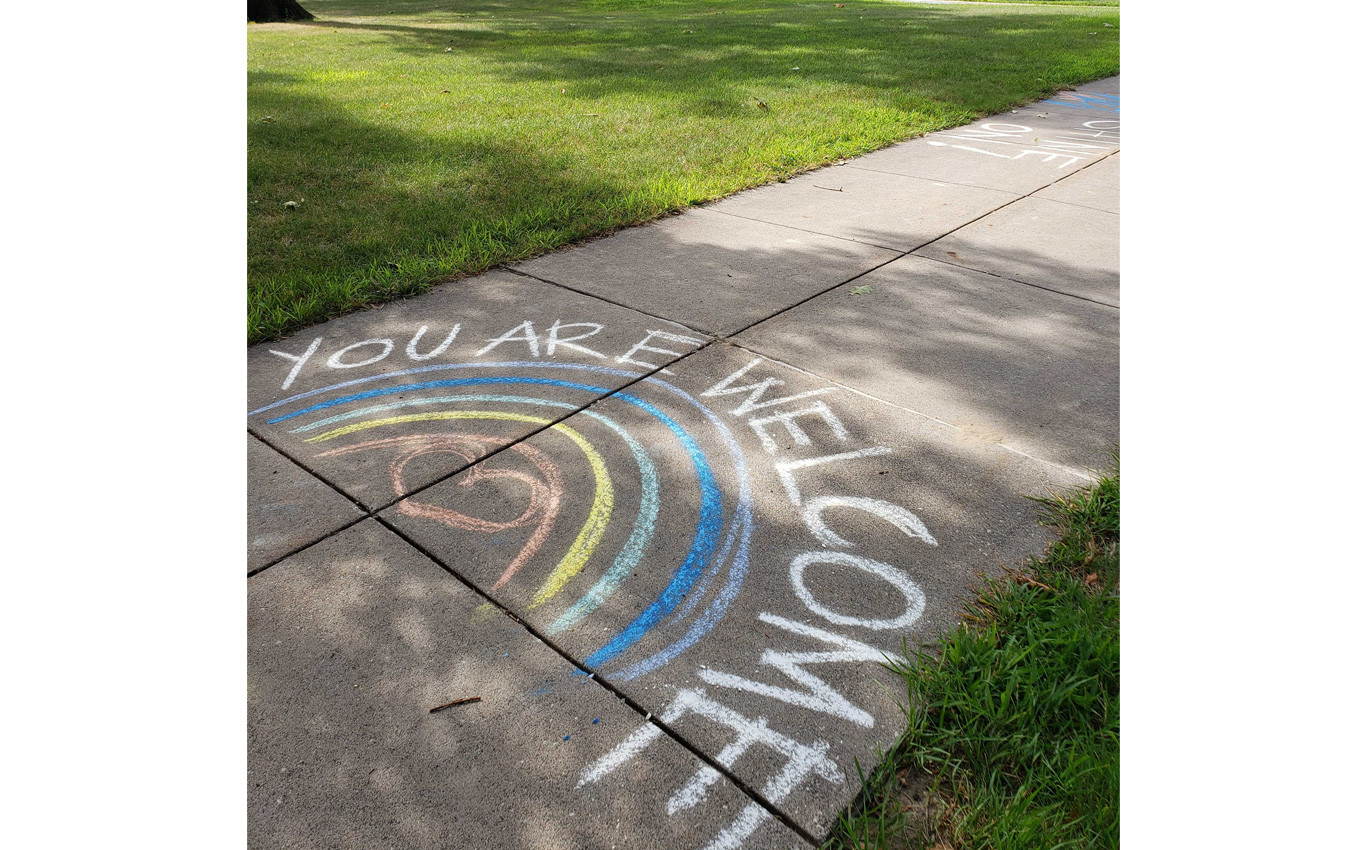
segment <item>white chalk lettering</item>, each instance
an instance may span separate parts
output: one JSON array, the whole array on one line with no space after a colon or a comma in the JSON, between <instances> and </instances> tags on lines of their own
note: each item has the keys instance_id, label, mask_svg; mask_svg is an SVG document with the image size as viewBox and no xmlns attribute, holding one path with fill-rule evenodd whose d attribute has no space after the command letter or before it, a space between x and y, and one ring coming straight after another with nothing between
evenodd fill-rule
<instances>
[{"instance_id":1,"label":"white chalk lettering","mask_svg":"<svg viewBox=\"0 0 1366 850\"><path fill-rule=\"evenodd\" d=\"M736 738L717 754L716 761L728 769L751 747L759 744L787 758L783 770L768 779L761 793L773 803L781 802L812 774L838 785L844 781L838 767L828 756L829 744L821 740L807 746L769 728L766 719L745 717L713 699L703 689L681 689L660 715L661 722L672 723L691 713L727 727L736 733ZM579 786L598 781L640 753L660 735L659 729L647 722L611 751L581 773ZM744 809L733 823L707 845L707 850L738 847L769 815L756 803ZM668 802L669 811L674 812L696 805L705 799L708 788L720 778L719 772L709 765L704 765Z\"/></svg>"},{"instance_id":2,"label":"white chalk lettering","mask_svg":"<svg viewBox=\"0 0 1366 850\"><path fill-rule=\"evenodd\" d=\"M667 803L667 810L671 816L682 810L689 808L704 800L709 787L722 777L722 773L709 766L702 768L681 788L671 796Z\"/></svg>"},{"instance_id":3,"label":"white chalk lettering","mask_svg":"<svg viewBox=\"0 0 1366 850\"><path fill-rule=\"evenodd\" d=\"M984 141L994 139L1015 139L1032 131L1029 126L1006 123L994 122L984 124L979 127L966 127L955 133L945 133L941 135L957 138L975 139Z\"/></svg>"},{"instance_id":4,"label":"white chalk lettering","mask_svg":"<svg viewBox=\"0 0 1366 850\"><path fill-rule=\"evenodd\" d=\"M808 415L817 415L824 419L839 440L848 440L847 430L824 401L819 400L808 407L796 410L780 412L766 417L751 418L748 423L759 437L766 451L775 455L779 447L775 440L762 426L773 423L782 423L797 446L811 446L811 438L793 421L798 417Z\"/></svg>"},{"instance_id":5,"label":"white chalk lettering","mask_svg":"<svg viewBox=\"0 0 1366 850\"><path fill-rule=\"evenodd\" d=\"M833 624L855 626L876 630L907 629L922 615L925 605L924 594L915 582L891 565L875 560L846 553L822 551L812 551L797 556L791 563L790 578L794 591L809 610ZM895 618L875 619L842 615L820 604L805 585L805 570L813 564L834 564L855 567L885 580L901 593L906 601L906 610Z\"/></svg>"},{"instance_id":6,"label":"white chalk lettering","mask_svg":"<svg viewBox=\"0 0 1366 850\"><path fill-rule=\"evenodd\" d=\"M475 356L482 356L499 345L509 342L520 341L527 341L532 357L540 357L539 339L530 320L523 322L500 337L490 339L489 344L477 352Z\"/></svg>"},{"instance_id":7,"label":"white chalk lettering","mask_svg":"<svg viewBox=\"0 0 1366 850\"><path fill-rule=\"evenodd\" d=\"M294 355L276 350L270 350L270 353L280 356L288 360L294 361L294 365L288 375L281 388L283 390L289 388L305 363L316 351L322 341L322 336L314 339L303 355Z\"/></svg>"},{"instance_id":8,"label":"white chalk lettering","mask_svg":"<svg viewBox=\"0 0 1366 850\"><path fill-rule=\"evenodd\" d=\"M889 454L892 450L886 447L871 447L869 448L802 460L783 461L775 463L775 469L793 505L802 505L802 497L793 474L795 471L839 460L850 460L865 457Z\"/></svg>"},{"instance_id":9,"label":"white chalk lettering","mask_svg":"<svg viewBox=\"0 0 1366 850\"><path fill-rule=\"evenodd\" d=\"M1045 162L1059 162L1057 168L1066 168L1091 157L1101 156L1113 149L1118 143L1119 122L1112 120L1084 122L1081 129L1063 128L1036 135L1038 131L1023 125L993 123L938 134L926 142L932 146L947 147L1010 160L1025 160L1035 156ZM952 139L996 148L990 149L964 144L952 144L942 139ZM1006 152L1000 150L1004 145Z\"/></svg>"},{"instance_id":10,"label":"white chalk lettering","mask_svg":"<svg viewBox=\"0 0 1366 850\"><path fill-rule=\"evenodd\" d=\"M587 338L601 332L605 326L600 324L588 322L563 324L557 319L547 333L546 344L546 352L548 357L553 357L557 346L561 346L596 357L605 359L606 355L583 346L575 344L575 341ZM561 337L560 332L565 329L582 327L591 328L588 332L575 336Z\"/></svg>"},{"instance_id":11,"label":"white chalk lettering","mask_svg":"<svg viewBox=\"0 0 1366 850\"><path fill-rule=\"evenodd\" d=\"M741 846L745 838L752 834L769 815L758 803L751 802L742 811L733 824L721 832L702 850L735 850Z\"/></svg>"},{"instance_id":12,"label":"white chalk lettering","mask_svg":"<svg viewBox=\"0 0 1366 850\"><path fill-rule=\"evenodd\" d=\"M577 787L596 782L636 756L645 749L657 738L664 733L659 727L647 722L601 758L582 771Z\"/></svg>"},{"instance_id":13,"label":"white chalk lettering","mask_svg":"<svg viewBox=\"0 0 1366 850\"><path fill-rule=\"evenodd\" d=\"M792 395L763 402L759 401L769 388L781 386L786 383L778 378L769 377L758 383L735 387L730 386L734 381L742 377L756 365L763 362L763 358L755 358L751 362L702 393L701 397L713 397L749 392L748 396L732 413L739 416L754 410L773 406L803 398L833 392L835 388L829 387L806 391Z\"/></svg>"},{"instance_id":14,"label":"white chalk lettering","mask_svg":"<svg viewBox=\"0 0 1366 850\"><path fill-rule=\"evenodd\" d=\"M1041 157L1043 162L1051 162L1057 159L1062 159L1065 161L1057 167L1062 168L1080 162L1083 157L1079 156L1069 156L1045 150L1036 150L1031 149L1020 152L1014 159L1022 159L1030 155L1035 155Z\"/></svg>"},{"instance_id":15,"label":"white chalk lettering","mask_svg":"<svg viewBox=\"0 0 1366 850\"><path fill-rule=\"evenodd\" d=\"M633 359L632 355L644 351L663 354L673 357L681 356L687 353L656 347L648 345L656 336L664 340L695 345L699 345L703 341L659 330L652 330L647 333L646 337L632 347L626 354L616 358L616 363L627 363L653 369L658 365Z\"/></svg>"},{"instance_id":16,"label":"white chalk lettering","mask_svg":"<svg viewBox=\"0 0 1366 850\"><path fill-rule=\"evenodd\" d=\"M848 699L817 677L803 668L803 664L816 664L866 661L881 662L885 660L885 653L861 642L805 624L762 612L758 618L765 623L839 647L836 651L778 652L768 648L761 657L760 663L774 667L807 689L802 691L765 684L708 668L699 671L699 677L713 685L756 693L819 712L827 713L866 728L874 727L874 718L866 711L850 703Z\"/></svg>"},{"instance_id":17,"label":"white chalk lettering","mask_svg":"<svg viewBox=\"0 0 1366 850\"><path fill-rule=\"evenodd\" d=\"M1061 140L1043 140L1037 146L1043 150L1062 153L1086 155L1108 151L1110 146L1077 141Z\"/></svg>"},{"instance_id":18,"label":"white chalk lettering","mask_svg":"<svg viewBox=\"0 0 1366 850\"><path fill-rule=\"evenodd\" d=\"M915 514L904 508L882 500L860 497L836 496L825 496L810 500L802 509L802 520L821 543L828 547L851 548L854 544L832 531L824 521L822 514L828 508L841 507L864 511L888 522L909 536L917 538L933 546L937 546L937 542L925 525Z\"/></svg>"},{"instance_id":19,"label":"white chalk lettering","mask_svg":"<svg viewBox=\"0 0 1366 850\"><path fill-rule=\"evenodd\" d=\"M373 364L384 359L392 352L394 344L389 338L376 338L361 341L347 346L334 353L327 361L327 365L332 368L340 369L357 368ZM365 360L352 363L346 363L342 361L342 356L354 349L371 345L379 345L384 348L381 353Z\"/></svg>"},{"instance_id":20,"label":"white chalk lettering","mask_svg":"<svg viewBox=\"0 0 1366 850\"><path fill-rule=\"evenodd\" d=\"M433 358L445 352L455 339L461 328L459 323L453 325L452 329L443 342L430 352L426 354L418 354L417 347L419 341L428 329L428 325L423 325L415 334L406 347L407 356L414 361L419 361Z\"/></svg>"},{"instance_id":21,"label":"white chalk lettering","mask_svg":"<svg viewBox=\"0 0 1366 850\"><path fill-rule=\"evenodd\" d=\"M930 145L940 147L944 146L983 154L1000 158L1012 159L1016 158L1008 154L989 151L964 145L951 145L941 141L930 140L926 142Z\"/></svg>"}]
</instances>

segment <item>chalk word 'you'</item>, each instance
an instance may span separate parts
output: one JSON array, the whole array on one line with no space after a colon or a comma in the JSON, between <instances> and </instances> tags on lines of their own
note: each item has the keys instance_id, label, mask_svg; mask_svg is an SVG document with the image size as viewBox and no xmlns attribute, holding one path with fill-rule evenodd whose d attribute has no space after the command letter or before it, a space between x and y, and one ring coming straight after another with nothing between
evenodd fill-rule
<instances>
[{"instance_id":1,"label":"chalk word 'you'","mask_svg":"<svg viewBox=\"0 0 1366 850\"><path fill-rule=\"evenodd\" d=\"M920 588L901 568L856 554L857 545L830 527L826 514L836 507L862 512L883 520L922 546L939 545L922 520L906 508L883 500L847 495L805 496L799 474L832 463L846 463L892 451L878 446L832 451L810 458L783 457L774 433L781 426L796 447L814 446L813 436L838 448L850 439L849 431L823 397L834 391L832 386L776 397L764 397L785 382L773 377L741 383L764 360L757 358L700 394L705 398L743 397L730 415L745 418L767 453L788 496L819 546L792 558L788 574L794 595L823 625L798 621L766 612L757 615L761 623L824 645L822 651L764 649L758 662L790 680L791 687L758 681L714 668L698 667L696 676L709 686L760 695L797 708L822 713L863 728L873 728L875 718L807 668L817 665L882 662L888 653L828 626L885 634L907 632L925 610L925 598ZM771 727L765 718L744 717L702 687L683 687L660 713L657 723L670 724L692 715L727 728L734 737L716 756L716 762L729 769L750 747L765 747L786 758L780 770L767 778L760 791L770 803L780 803L812 776L839 786L845 779L828 754L829 742L819 739L806 744ZM901 594L905 607L897 616L874 618L839 613L817 600L805 581L807 571L824 566L853 567L885 581ZM596 783L639 755L663 734L661 726L648 720L618 745L580 773L579 787ZM769 816L762 806L752 802L706 846L707 850L739 847ZM667 800L670 816L699 804L722 774L705 765Z\"/></svg>"}]
</instances>

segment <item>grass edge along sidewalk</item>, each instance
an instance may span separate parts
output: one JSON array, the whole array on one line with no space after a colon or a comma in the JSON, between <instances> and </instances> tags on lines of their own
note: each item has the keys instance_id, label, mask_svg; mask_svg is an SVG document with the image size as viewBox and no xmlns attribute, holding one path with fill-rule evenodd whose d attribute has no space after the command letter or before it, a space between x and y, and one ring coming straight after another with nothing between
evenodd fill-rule
<instances>
[{"instance_id":1,"label":"grass edge along sidewalk","mask_svg":"<svg viewBox=\"0 0 1366 850\"><path fill-rule=\"evenodd\" d=\"M882 2L816 3L781 0L721 0L701 6L678 0L464 0L453 9L407 0L309 0L316 21L248 26L248 343L257 344L355 310L418 294L435 285L606 234L923 134L959 125L1119 71L1119 13L1116 7L940 6Z\"/></svg>"},{"instance_id":2,"label":"grass edge along sidewalk","mask_svg":"<svg viewBox=\"0 0 1366 850\"><path fill-rule=\"evenodd\" d=\"M1040 521L1061 533L1042 556L998 579L987 579L961 617L964 621L932 653L920 649L889 665L907 685L908 732L863 778L863 791L833 828L824 850L899 848L1022 850L1040 848L1119 847L1119 459L1116 453L1114 472L1082 491L1036 500L1044 507Z\"/></svg>"}]
</instances>

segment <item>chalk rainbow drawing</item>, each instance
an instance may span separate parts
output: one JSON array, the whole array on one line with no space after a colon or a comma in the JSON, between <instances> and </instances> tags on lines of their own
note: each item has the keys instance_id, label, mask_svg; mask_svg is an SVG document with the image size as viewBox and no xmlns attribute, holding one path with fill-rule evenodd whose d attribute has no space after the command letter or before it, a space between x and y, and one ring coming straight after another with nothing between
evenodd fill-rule
<instances>
[{"instance_id":1,"label":"chalk rainbow drawing","mask_svg":"<svg viewBox=\"0 0 1366 850\"><path fill-rule=\"evenodd\" d=\"M748 571L753 509L749 472L740 445L724 421L691 394L662 378L611 367L567 362L513 361L430 365L363 377L296 394L253 411L249 415L287 428L322 458L361 453L389 452L389 474L396 496L409 492L404 470L416 459L435 454L453 454L469 466L453 480L462 488L499 479L515 480L525 488L526 507L518 517L498 521L466 515L447 507L405 497L397 506L403 514L467 531L491 534L524 531L527 539L488 591L500 592L541 555L557 523L566 522L566 470L536 445L477 432L483 422L519 422L575 444L592 481L592 497L575 537L529 597L507 601L530 610L546 605L571 588L582 589L548 626L552 636L581 627L644 567L645 581L665 586L623 626L594 622L612 633L586 660L586 666L623 682L648 674L678 657L716 628L737 596ZM655 459L622 419L640 419L639 412L665 427L693 469L693 484L699 493L695 527L686 553L664 561L655 533L661 509L661 479ZM607 460L613 448L582 430L591 425L601 425L608 440L625 445L639 478L640 497L626 541L609 559L601 545L613 521L622 521ZM699 424L725 447L727 464L708 457L697 435L677 419ZM588 382L610 376L640 381L623 392ZM734 504L727 510L717 469L726 468L735 488ZM523 468L476 461L501 448ZM584 394L578 404L533 394L548 389ZM659 649L646 653L640 646L648 636ZM667 569L667 581L649 569Z\"/></svg>"}]
</instances>

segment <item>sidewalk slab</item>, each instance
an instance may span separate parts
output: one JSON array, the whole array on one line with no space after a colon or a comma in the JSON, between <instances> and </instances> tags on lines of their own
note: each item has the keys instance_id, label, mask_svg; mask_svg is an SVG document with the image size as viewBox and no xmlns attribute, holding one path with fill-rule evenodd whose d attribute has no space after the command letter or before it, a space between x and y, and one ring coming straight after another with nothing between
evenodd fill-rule
<instances>
[{"instance_id":1,"label":"sidewalk slab","mask_svg":"<svg viewBox=\"0 0 1366 850\"><path fill-rule=\"evenodd\" d=\"M372 510L454 472L498 447L532 432L699 345L703 339L689 329L503 270L444 285L425 295L376 310L358 313L309 329L286 340L254 346L248 353L249 428L300 464ZM385 438L400 441L421 436L434 427L426 407L410 404L418 388L456 393L475 387L486 395L515 394L529 385L560 405L505 418L478 418L480 439L421 452L396 466L369 447L375 421L399 418L403 424L385 429ZM353 429L342 442L320 451L313 439L334 429ZM344 404L351 417L322 424ZM306 410L315 430L298 431Z\"/></svg>"},{"instance_id":2,"label":"sidewalk slab","mask_svg":"<svg viewBox=\"0 0 1366 850\"><path fill-rule=\"evenodd\" d=\"M1075 90L1062 91L1037 103L1039 110L1048 112L1050 115L1072 113L1084 113L1089 116L1118 118L1120 113L1120 80L1118 76L1095 81L1079 86Z\"/></svg>"},{"instance_id":3,"label":"sidewalk slab","mask_svg":"<svg viewBox=\"0 0 1366 850\"><path fill-rule=\"evenodd\" d=\"M843 167L869 170L992 189L1026 195L1052 183L1119 149L1120 141L1119 113L1110 109L1084 109L1036 104L960 127L933 133L921 138L904 142L850 161ZM1081 98L1064 98L1077 107L1085 104Z\"/></svg>"},{"instance_id":4,"label":"sidewalk slab","mask_svg":"<svg viewBox=\"0 0 1366 850\"><path fill-rule=\"evenodd\" d=\"M305 470L254 437L248 435L248 551L247 568L249 572L321 538L364 515L359 508Z\"/></svg>"},{"instance_id":5,"label":"sidewalk slab","mask_svg":"<svg viewBox=\"0 0 1366 850\"><path fill-rule=\"evenodd\" d=\"M1116 307L1120 306L1119 215L1038 197L1027 197L916 251L915 254Z\"/></svg>"},{"instance_id":6,"label":"sidewalk slab","mask_svg":"<svg viewBox=\"0 0 1366 850\"><path fill-rule=\"evenodd\" d=\"M707 209L696 209L564 251L549 254L518 265L517 270L715 335L727 335L896 257L897 252L783 226L729 216Z\"/></svg>"},{"instance_id":7,"label":"sidewalk slab","mask_svg":"<svg viewBox=\"0 0 1366 850\"><path fill-rule=\"evenodd\" d=\"M343 318L249 350L249 567L266 567L249 578L249 838L254 847L811 847L859 791L858 773L905 731L898 678L881 663L939 639L980 577L1041 552L1049 537L1030 498L1086 484L1086 470L1108 470L1118 437L1118 76L1045 101L499 271L444 285L426 295ZM482 700L431 714L430 708L469 695Z\"/></svg>"},{"instance_id":8,"label":"sidewalk slab","mask_svg":"<svg viewBox=\"0 0 1366 850\"><path fill-rule=\"evenodd\" d=\"M1118 74L1114 76L1101 79L1086 83L1076 88L1077 92L1085 94L1105 94L1120 95L1120 83L1122 75Z\"/></svg>"},{"instance_id":9,"label":"sidewalk slab","mask_svg":"<svg viewBox=\"0 0 1366 850\"><path fill-rule=\"evenodd\" d=\"M642 723L642 717L592 679L574 676L572 665L506 616L471 623L479 597L372 519L261 572L248 583L248 829L250 846L265 848L545 848L549 850L644 847L693 848L724 832L753 801L722 777L694 805L662 818L676 789L707 766L665 735L650 743L650 758L581 784L585 766ZM776 848L810 847L763 810L745 846ZM471 695L482 700L433 713L429 709Z\"/></svg>"},{"instance_id":10,"label":"sidewalk slab","mask_svg":"<svg viewBox=\"0 0 1366 850\"><path fill-rule=\"evenodd\" d=\"M905 252L909 251L1018 198L1010 193L839 166L832 166L787 181L734 195L708 208L717 212L778 224Z\"/></svg>"},{"instance_id":11,"label":"sidewalk slab","mask_svg":"<svg viewBox=\"0 0 1366 850\"><path fill-rule=\"evenodd\" d=\"M1054 201L1062 202L1104 211L1118 215L1120 211L1120 154L1116 153L1092 165L1037 192L1034 197Z\"/></svg>"},{"instance_id":12,"label":"sidewalk slab","mask_svg":"<svg viewBox=\"0 0 1366 850\"><path fill-rule=\"evenodd\" d=\"M424 550L497 600L585 667L627 694L687 741L724 765L813 835L823 835L859 788L854 759L867 766L905 730L896 679L880 662L900 655L903 637L915 648L956 623L960 601L976 577L1042 551L1046 535L1026 494L1041 494L1084 483L1081 477L1002 449L942 423L883 404L729 345L717 343L566 420L524 442L531 455L506 451L380 514ZM594 756L609 761L631 755L624 733Z\"/></svg>"},{"instance_id":13,"label":"sidewalk slab","mask_svg":"<svg viewBox=\"0 0 1366 850\"><path fill-rule=\"evenodd\" d=\"M852 295L852 286L844 286L737 336L736 343L901 406L935 417L989 441L997 441L1035 457L1079 470L1106 469L1119 438L1119 310L911 255L855 281L871 288L867 295Z\"/></svg>"}]
</instances>

